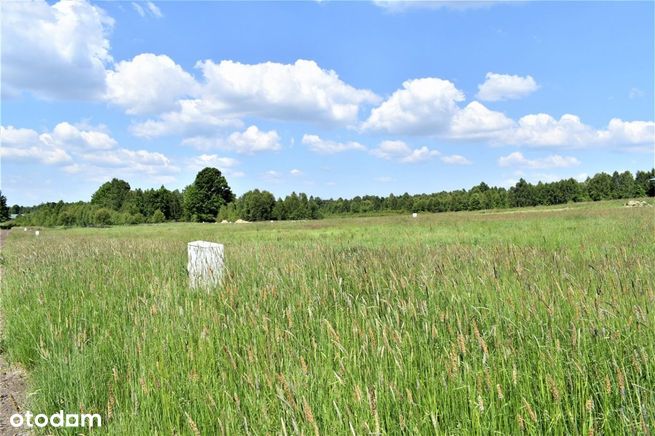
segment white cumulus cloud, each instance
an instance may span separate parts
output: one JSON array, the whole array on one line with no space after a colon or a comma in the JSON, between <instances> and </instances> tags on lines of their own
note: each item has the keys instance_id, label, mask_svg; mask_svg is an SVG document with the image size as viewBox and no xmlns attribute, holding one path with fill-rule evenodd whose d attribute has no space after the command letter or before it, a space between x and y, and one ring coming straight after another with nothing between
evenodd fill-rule
<instances>
[{"instance_id":1,"label":"white cumulus cloud","mask_svg":"<svg viewBox=\"0 0 655 436\"><path fill-rule=\"evenodd\" d=\"M504 167L522 167L534 169L557 168L566 168L580 165L580 161L576 158L572 156L561 156L556 154L539 159L528 159L520 152L514 152L508 155L500 157L498 161L499 166Z\"/></svg>"},{"instance_id":2,"label":"white cumulus cloud","mask_svg":"<svg viewBox=\"0 0 655 436\"><path fill-rule=\"evenodd\" d=\"M365 146L355 141L343 142L339 142L323 139L316 135L305 134L302 139L302 143L308 146L312 151L323 154L333 154L353 150L366 150Z\"/></svg>"},{"instance_id":3,"label":"white cumulus cloud","mask_svg":"<svg viewBox=\"0 0 655 436\"><path fill-rule=\"evenodd\" d=\"M11 126L0 126L0 155L3 159L35 161L47 164L57 164L70 161L71 157L63 148L42 143L38 133L32 129L18 128Z\"/></svg>"},{"instance_id":4,"label":"white cumulus cloud","mask_svg":"<svg viewBox=\"0 0 655 436\"><path fill-rule=\"evenodd\" d=\"M609 123L606 130L599 132L601 142L605 142L622 147L629 151L636 151L651 152L655 151L655 122L651 121L624 121L614 117Z\"/></svg>"},{"instance_id":5,"label":"white cumulus cloud","mask_svg":"<svg viewBox=\"0 0 655 436\"><path fill-rule=\"evenodd\" d=\"M199 150L220 149L229 150L244 154L251 154L263 151L273 151L281 149L280 139L279 135L275 130L267 131L262 131L256 125L252 125L242 132L237 131L232 133L227 137L219 136L198 136L187 138L182 141L183 145L191 146Z\"/></svg>"},{"instance_id":6,"label":"white cumulus cloud","mask_svg":"<svg viewBox=\"0 0 655 436\"><path fill-rule=\"evenodd\" d=\"M490 137L491 141L498 144L513 145L541 148L553 148L566 149L604 147L627 151L644 152L652 152L655 146L655 122L649 121L625 121L615 118L610 121L605 129L596 129L582 122L578 116L570 114L563 114L559 120L548 114L540 113L526 115L520 118L513 128L498 132Z\"/></svg>"},{"instance_id":7,"label":"white cumulus cloud","mask_svg":"<svg viewBox=\"0 0 655 436\"><path fill-rule=\"evenodd\" d=\"M487 73L485 82L479 85L477 97L484 101L496 101L512 99L518 99L526 96L532 93L538 89L538 85L532 76L520 76L516 75L500 74L490 72Z\"/></svg>"},{"instance_id":8,"label":"white cumulus cloud","mask_svg":"<svg viewBox=\"0 0 655 436\"><path fill-rule=\"evenodd\" d=\"M178 169L167 156L161 153L144 150L133 150L122 148L119 149L98 151L91 153L85 153L80 156L82 160L91 164L101 165L107 167L117 167L129 170L136 173L140 173L149 175L158 174L162 172L177 172Z\"/></svg>"},{"instance_id":9,"label":"white cumulus cloud","mask_svg":"<svg viewBox=\"0 0 655 436\"><path fill-rule=\"evenodd\" d=\"M239 153L252 153L261 151L278 150L282 147L279 142L280 138L277 132L273 130L266 132L259 130L256 126L252 125L243 132L234 132L229 136L227 141L233 150Z\"/></svg>"},{"instance_id":10,"label":"white cumulus cloud","mask_svg":"<svg viewBox=\"0 0 655 436\"><path fill-rule=\"evenodd\" d=\"M145 53L135 56L131 61L123 61L116 64L113 70L107 72L107 89L105 98L110 102L124 108L128 114L160 113L176 109L178 105L177 100L181 97L194 94L197 86L194 78L166 55L157 55L150 53Z\"/></svg>"},{"instance_id":11,"label":"white cumulus cloud","mask_svg":"<svg viewBox=\"0 0 655 436\"><path fill-rule=\"evenodd\" d=\"M211 135L223 131L229 127L241 127L243 123L240 119L221 113L224 107L220 102L206 99L185 99L178 102L180 107L179 111L173 111L165 113L155 120L149 120L133 124L130 128L131 132L136 136L144 138L152 138L169 135L183 135L187 137L199 137Z\"/></svg>"},{"instance_id":12,"label":"white cumulus cloud","mask_svg":"<svg viewBox=\"0 0 655 436\"><path fill-rule=\"evenodd\" d=\"M473 163L470 160L465 157L461 155L453 154L455 155L449 155L440 157L441 161L449 165L469 165Z\"/></svg>"},{"instance_id":13,"label":"white cumulus cloud","mask_svg":"<svg viewBox=\"0 0 655 436\"><path fill-rule=\"evenodd\" d=\"M53 99L97 99L102 95L105 85L105 68L112 60L108 35L114 26L114 20L106 14L104 10L85 1L60 1L51 5L41 0L29 2L13 1L3 2L1 18L2 28L2 80L3 96L13 96L25 92L30 92L40 98Z\"/></svg>"},{"instance_id":14,"label":"white cumulus cloud","mask_svg":"<svg viewBox=\"0 0 655 436\"><path fill-rule=\"evenodd\" d=\"M373 110L363 125L364 130L382 131L394 134L433 134L448 130L453 116L459 109L457 102L464 101L464 94L454 86L452 82L437 78L424 78L406 81L402 84L403 88L396 91L385 101Z\"/></svg>"},{"instance_id":15,"label":"white cumulus cloud","mask_svg":"<svg viewBox=\"0 0 655 436\"><path fill-rule=\"evenodd\" d=\"M440 154L437 150L430 149L425 146L413 149L403 141L397 140L387 140L381 142L376 148L371 150L371 154L379 158L390 160L395 160L402 163L416 163L428 160Z\"/></svg>"},{"instance_id":16,"label":"white cumulus cloud","mask_svg":"<svg viewBox=\"0 0 655 436\"><path fill-rule=\"evenodd\" d=\"M271 119L317 121L342 124L356 123L360 105L377 102L378 98L374 93L368 90L354 88L341 80L335 71L322 69L315 61L298 59L294 64L285 64L270 62L255 64L244 64L230 60L226 60L216 63L210 60L198 62L196 66L203 72L205 82L202 95L223 103L225 113L265 117Z\"/></svg>"},{"instance_id":17,"label":"white cumulus cloud","mask_svg":"<svg viewBox=\"0 0 655 436\"><path fill-rule=\"evenodd\" d=\"M203 154L189 159L187 162L187 169L192 172L197 172L206 167L211 167L218 168L224 175L232 177L242 177L246 174L241 171L234 169L239 165L239 161L233 158L227 157L222 157L215 154Z\"/></svg>"},{"instance_id":18,"label":"white cumulus cloud","mask_svg":"<svg viewBox=\"0 0 655 436\"><path fill-rule=\"evenodd\" d=\"M97 127L80 127L67 122L63 122L56 125L52 131L48 131L40 134L31 129L21 128L16 128L12 126L0 127L0 141L2 145L0 152L3 158L37 161L46 164L56 164L72 160L71 153L92 150L96 152L113 148L117 143L108 133Z\"/></svg>"},{"instance_id":19,"label":"white cumulus cloud","mask_svg":"<svg viewBox=\"0 0 655 436\"><path fill-rule=\"evenodd\" d=\"M140 122L132 126L132 132L137 136L149 138L173 134L181 134L187 136L205 136L218 133L226 126L240 125L245 117L258 117L263 119L322 123L344 126L356 124L360 107L365 104L378 102L379 98L369 90L357 89L343 82L334 71L322 69L315 61L299 60L292 64L271 63L247 64L226 60L216 63L210 60L196 63L203 75L203 80L177 88L166 84L172 80L162 73L164 89L171 90L163 98L185 90L193 98L184 98L177 101L178 109L166 112L158 118ZM181 70L174 75L183 74Z\"/></svg>"},{"instance_id":20,"label":"white cumulus cloud","mask_svg":"<svg viewBox=\"0 0 655 436\"><path fill-rule=\"evenodd\" d=\"M503 142L510 144L520 144L534 146L553 146L582 147L595 144L599 139L596 131L592 128L582 123L579 117L571 114L562 115L558 121L550 115L541 113L539 114L532 114L524 116L519 119L517 128L502 137Z\"/></svg>"},{"instance_id":21,"label":"white cumulus cloud","mask_svg":"<svg viewBox=\"0 0 655 436\"><path fill-rule=\"evenodd\" d=\"M202 154L192 159L191 162L196 165L203 168L209 166L216 167L220 169L231 168L235 166L239 163L237 159L226 157L221 157L215 154Z\"/></svg>"},{"instance_id":22,"label":"white cumulus cloud","mask_svg":"<svg viewBox=\"0 0 655 436\"><path fill-rule=\"evenodd\" d=\"M454 114L450 128L450 135L455 138L468 138L472 139L479 138L488 138L508 129L514 128L515 122L500 112L492 111L477 101L473 101L467 105L464 109L460 110Z\"/></svg>"},{"instance_id":23,"label":"white cumulus cloud","mask_svg":"<svg viewBox=\"0 0 655 436\"><path fill-rule=\"evenodd\" d=\"M61 122L50 132L43 133L39 137L41 142L50 146L60 147L69 149L73 148L80 149L89 149L100 150L113 148L116 144L115 139L105 132L102 127L82 126L78 126L65 122Z\"/></svg>"},{"instance_id":24,"label":"white cumulus cloud","mask_svg":"<svg viewBox=\"0 0 655 436\"><path fill-rule=\"evenodd\" d=\"M117 141L101 127L79 125L63 122L58 124L50 131L39 133L31 129L0 126L0 140L2 144L0 155L4 159L30 161L48 165L59 164L67 164L61 169L68 174L79 174L90 180L105 180L108 176L115 177L130 176L147 177L152 181L162 182L171 180L171 176L180 170L164 153L144 150L134 150L118 147Z\"/></svg>"}]
</instances>

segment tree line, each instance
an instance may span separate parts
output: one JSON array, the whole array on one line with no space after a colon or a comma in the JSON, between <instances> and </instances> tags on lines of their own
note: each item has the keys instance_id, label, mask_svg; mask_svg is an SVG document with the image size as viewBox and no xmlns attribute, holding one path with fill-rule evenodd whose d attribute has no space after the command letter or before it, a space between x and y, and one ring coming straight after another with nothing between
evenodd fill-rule
<instances>
[{"instance_id":1,"label":"tree line","mask_svg":"<svg viewBox=\"0 0 655 436\"><path fill-rule=\"evenodd\" d=\"M294 192L284 198L277 198L269 191L254 189L236 198L222 173L217 168L206 168L198 173L193 183L182 190L169 190L163 186L158 189L132 189L127 181L114 179L101 185L89 202L66 203L62 201L41 204L33 207L7 206L5 197L0 193L0 222L8 221L10 213L20 214L14 221L14 225L45 226L97 226L185 221L196 222L234 221L241 219L248 221L317 219L332 216L422 212L440 212L554 205L576 202L655 196L655 170L607 174L602 172L581 182L572 178L549 183L532 184L521 178L512 188L490 187L484 182L467 190L444 191L430 194L374 196L359 196L349 199L325 199Z\"/></svg>"}]
</instances>

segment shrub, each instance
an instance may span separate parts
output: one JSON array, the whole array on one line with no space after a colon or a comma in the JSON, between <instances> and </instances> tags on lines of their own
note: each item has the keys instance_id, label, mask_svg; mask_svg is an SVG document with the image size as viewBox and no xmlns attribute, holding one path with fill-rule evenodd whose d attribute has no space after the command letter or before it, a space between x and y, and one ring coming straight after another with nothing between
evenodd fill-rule
<instances>
[{"instance_id":1,"label":"shrub","mask_svg":"<svg viewBox=\"0 0 655 436\"><path fill-rule=\"evenodd\" d=\"M106 208L101 208L96 211L94 215L94 224L101 226L104 226L112 224L112 214L110 210Z\"/></svg>"},{"instance_id":2,"label":"shrub","mask_svg":"<svg viewBox=\"0 0 655 436\"><path fill-rule=\"evenodd\" d=\"M154 213L150 219L150 222L153 223L163 223L165 220L165 216L163 212L161 210L157 209Z\"/></svg>"}]
</instances>

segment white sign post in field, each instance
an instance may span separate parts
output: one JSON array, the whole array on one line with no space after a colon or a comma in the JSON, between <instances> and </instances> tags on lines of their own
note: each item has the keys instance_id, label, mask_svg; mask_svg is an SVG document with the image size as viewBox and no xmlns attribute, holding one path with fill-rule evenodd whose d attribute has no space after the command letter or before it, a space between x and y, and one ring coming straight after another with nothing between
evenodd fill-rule
<instances>
[{"instance_id":1,"label":"white sign post in field","mask_svg":"<svg viewBox=\"0 0 655 436\"><path fill-rule=\"evenodd\" d=\"M188 263L189 283L191 288L201 288L206 289L217 286L220 282L223 275L224 263L224 245L205 241L195 241L188 243Z\"/></svg>"}]
</instances>

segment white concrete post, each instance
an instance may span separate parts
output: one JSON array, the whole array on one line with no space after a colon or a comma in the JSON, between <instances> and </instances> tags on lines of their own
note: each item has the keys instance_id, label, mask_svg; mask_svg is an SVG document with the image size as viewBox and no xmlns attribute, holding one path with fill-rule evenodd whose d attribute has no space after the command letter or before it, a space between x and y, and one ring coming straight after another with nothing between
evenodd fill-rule
<instances>
[{"instance_id":1,"label":"white concrete post","mask_svg":"<svg viewBox=\"0 0 655 436\"><path fill-rule=\"evenodd\" d=\"M218 285L223 275L224 263L224 245L205 241L195 241L188 243L188 263L189 283L191 288L210 288Z\"/></svg>"},{"instance_id":2,"label":"white concrete post","mask_svg":"<svg viewBox=\"0 0 655 436\"><path fill-rule=\"evenodd\" d=\"M413 218L417 218L417 213L413 213L412 216Z\"/></svg>"},{"instance_id":3,"label":"white concrete post","mask_svg":"<svg viewBox=\"0 0 655 436\"><path fill-rule=\"evenodd\" d=\"M40 231L36 230L38 231L35 231L35 236L39 236L40 235Z\"/></svg>"}]
</instances>

